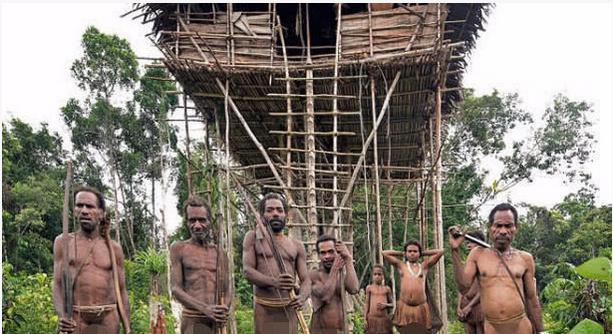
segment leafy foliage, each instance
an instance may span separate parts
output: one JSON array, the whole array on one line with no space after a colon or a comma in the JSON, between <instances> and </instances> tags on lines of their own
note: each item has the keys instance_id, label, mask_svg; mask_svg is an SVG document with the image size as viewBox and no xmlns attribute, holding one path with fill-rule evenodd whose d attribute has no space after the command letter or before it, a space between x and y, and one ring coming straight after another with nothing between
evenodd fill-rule
<instances>
[{"instance_id":1,"label":"leafy foliage","mask_svg":"<svg viewBox=\"0 0 613 334\"><path fill-rule=\"evenodd\" d=\"M83 57L74 62L71 68L72 75L77 80L78 84L81 89L90 91L97 98L109 99L113 94L117 86L121 88L132 88L138 75L138 65L135 54L131 49L127 41L115 35L107 35L100 32L97 28L90 26L86 30L82 37Z\"/></svg>"},{"instance_id":2,"label":"leafy foliage","mask_svg":"<svg viewBox=\"0 0 613 334\"><path fill-rule=\"evenodd\" d=\"M543 118L545 125L535 131L530 143L520 142L514 143L512 154L503 158L506 168L500 179L513 183L526 179L531 180L532 171L536 169L544 171L548 174L554 174L560 172L567 177L567 180L572 182L577 175L581 176L583 180L588 180L590 176L581 171L581 166L588 162L593 151L592 146L595 137L588 131L592 124L588 117L593 111L588 103L571 101L567 96L559 95L554 98L553 106L546 109Z\"/></svg>"},{"instance_id":3,"label":"leafy foliage","mask_svg":"<svg viewBox=\"0 0 613 334\"><path fill-rule=\"evenodd\" d=\"M235 315L237 324L237 333L241 333L250 334L254 333L254 329L255 327L253 323L253 308L247 307L241 305L241 307L237 307Z\"/></svg>"},{"instance_id":4,"label":"leafy foliage","mask_svg":"<svg viewBox=\"0 0 613 334\"><path fill-rule=\"evenodd\" d=\"M599 324L589 319L585 319L575 326L570 332L570 334L604 334L604 330L602 326Z\"/></svg>"},{"instance_id":5,"label":"leafy foliage","mask_svg":"<svg viewBox=\"0 0 613 334\"><path fill-rule=\"evenodd\" d=\"M595 258L588 261L576 268L577 273L583 277L594 280L607 282L611 285L611 261L609 258L599 257L600 258Z\"/></svg>"},{"instance_id":6,"label":"leafy foliage","mask_svg":"<svg viewBox=\"0 0 613 334\"><path fill-rule=\"evenodd\" d=\"M126 260L125 264L126 276L126 285L129 287L128 292L131 308L131 321L133 333L148 333L150 324L151 306L161 304L165 315L167 333L174 333L174 326L175 320L172 316L172 312L170 304L170 298L166 290L162 288L166 283L167 266L165 253L159 253L151 247L146 250L137 252L134 257L134 260Z\"/></svg>"},{"instance_id":7,"label":"leafy foliage","mask_svg":"<svg viewBox=\"0 0 613 334\"><path fill-rule=\"evenodd\" d=\"M3 253L16 271L25 270L30 273L39 272L50 272L52 267L52 241L61 229L61 221L63 190L61 185L64 172L61 159L66 155L61 146L62 141L57 133L51 134L44 123L39 131L34 131L29 125L17 119L12 119L9 123L10 127L3 125L3 205Z\"/></svg>"},{"instance_id":8,"label":"leafy foliage","mask_svg":"<svg viewBox=\"0 0 613 334\"><path fill-rule=\"evenodd\" d=\"M3 263L2 270L2 294L3 298L2 307L2 331L5 333L24 334L39 333L53 333L56 329L57 320L52 303L51 290L52 279L44 273L29 274L21 273L15 273L14 268L8 263Z\"/></svg>"},{"instance_id":9,"label":"leafy foliage","mask_svg":"<svg viewBox=\"0 0 613 334\"><path fill-rule=\"evenodd\" d=\"M562 264L555 271L564 277L557 278L550 282L542 291L541 297L545 314L550 321L548 331L555 333L567 333L574 326L578 325L582 319L592 319L610 328L611 322L611 287L605 283L610 279L610 275L606 277L602 275L602 271L611 271L611 261L605 257L590 260L576 268L570 264ZM587 276L597 277L603 282L597 282L580 277ZM577 272L584 273L580 276Z\"/></svg>"}]
</instances>

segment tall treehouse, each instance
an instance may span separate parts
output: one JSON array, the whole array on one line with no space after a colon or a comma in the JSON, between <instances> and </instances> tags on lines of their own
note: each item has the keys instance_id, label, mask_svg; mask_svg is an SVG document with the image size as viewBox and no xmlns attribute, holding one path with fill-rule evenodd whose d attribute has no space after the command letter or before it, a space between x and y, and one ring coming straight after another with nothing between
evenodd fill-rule
<instances>
[{"instance_id":1,"label":"tall treehouse","mask_svg":"<svg viewBox=\"0 0 613 334\"><path fill-rule=\"evenodd\" d=\"M466 60L484 23L489 4L434 3L430 4L289 4L171 4L152 3L137 5L133 11L145 22L153 22L152 40L164 55L162 62L179 84L184 101L188 159L189 155L189 127L195 117L205 124L206 144L216 135L218 151L210 153L218 157L219 180L226 190L225 195L255 203L258 194L270 191L283 192L290 206L289 234L305 242L309 268L317 265L315 241L323 233L332 234L344 241L355 253L359 248L366 258L356 258L358 273L374 263L382 263L382 248L398 247L408 238L419 239L425 247L443 248L444 236L441 213L441 141L444 136L445 119L453 116L457 103L462 100L462 81ZM447 319L443 261L436 268L432 288L445 325ZM188 162L188 185L192 191L191 179L200 167ZM230 234L233 223L226 211L222 212ZM192 101L195 115L188 116L187 98Z\"/></svg>"}]
</instances>

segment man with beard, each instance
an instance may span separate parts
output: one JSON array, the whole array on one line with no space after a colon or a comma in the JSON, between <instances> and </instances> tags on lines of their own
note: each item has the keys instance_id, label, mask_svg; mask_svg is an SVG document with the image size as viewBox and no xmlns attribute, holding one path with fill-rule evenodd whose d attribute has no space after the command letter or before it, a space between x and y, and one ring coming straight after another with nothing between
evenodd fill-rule
<instances>
[{"instance_id":1,"label":"man with beard","mask_svg":"<svg viewBox=\"0 0 613 334\"><path fill-rule=\"evenodd\" d=\"M61 235L56 238L54 244L54 272L53 301L55 309L59 317L58 328L60 333L95 334L110 333L119 333L119 327L120 315L117 308L124 312L127 326L124 331L129 334L129 308L124 275L124 255L119 244L108 239L109 222L105 218L105 203L103 195L97 189L86 187L80 187L75 190L73 199L74 203L73 214L80 227L79 231L67 235L67 240ZM62 282L62 261L68 261L68 270L73 282L72 287L65 287L73 290L73 314L69 320L64 316L65 304ZM68 254L64 254L62 245L68 241Z\"/></svg>"},{"instance_id":2,"label":"man with beard","mask_svg":"<svg viewBox=\"0 0 613 334\"><path fill-rule=\"evenodd\" d=\"M228 306L231 298L226 299L227 304L216 304L217 288L217 276L217 268L227 268L224 264L218 263L218 249L214 243L213 233L210 209L203 199L197 196L191 195L184 204L184 214L191 237L187 240L176 242L170 247L171 273L171 287L174 298L182 304L184 308L182 313L181 334L196 334L215 333L215 328L224 324L228 316ZM225 295L229 297L229 284L225 284ZM227 258L222 250L222 261L227 262ZM224 272L223 277L228 274Z\"/></svg>"},{"instance_id":3,"label":"man with beard","mask_svg":"<svg viewBox=\"0 0 613 334\"><path fill-rule=\"evenodd\" d=\"M427 297L426 284L428 270L438 262L444 253L443 249L437 250L428 250L422 251L422 246L418 241L410 240L404 246L404 252L392 250L387 250L383 251L384 259L396 267L399 273L400 279L400 294L396 306L393 319L393 323L397 328L400 333L427 333L431 331L432 327L432 315L430 309L429 301ZM428 260L420 263L419 258L429 256ZM406 263L400 260L395 256L404 256Z\"/></svg>"},{"instance_id":4,"label":"man with beard","mask_svg":"<svg viewBox=\"0 0 613 334\"><path fill-rule=\"evenodd\" d=\"M312 270L309 274L313 285L312 292L313 312L311 324L311 334L336 334L343 331L345 319L344 309L341 293L346 292L341 290L341 285L340 274L343 268L347 269L344 280L345 290L351 294L357 294L359 290L359 284L353 263L352 257L347 248L342 241L337 241L334 237L327 235L321 235L316 242L316 248L319 256L320 266L318 270Z\"/></svg>"},{"instance_id":5,"label":"man with beard","mask_svg":"<svg viewBox=\"0 0 613 334\"><path fill-rule=\"evenodd\" d=\"M487 334L530 334L535 330L539 332L543 330L540 307L534 278L535 264L531 254L511 247L511 243L517 230L517 223L518 217L516 209L510 204L503 203L494 207L490 213L488 221L488 228L493 244L492 248L477 247L471 250L464 266L461 262L458 249L465 238L458 233L459 227L449 227L449 242L452 254L454 277L461 291L465 291L469 289L475 279L479 280L482 310L485 318L483 331Z\"/></svg>"},{"instance_id":6,"label":"man with beard","mask_svg":"<svg viewBox=\"0 0 613 334\"><path fill-rule=\"evenodd\" d=\"M302 243L283 234L288 210L286 201L281 195L274 193L267 193L259 203L258 207L260 223L256 224L256 228L246 234L243 243L243 268L246 279L254 285L254 312L255 334L282 333L297 333L297 313L302 307L310 294L311 286L311 281L308 275L306 263L306 252ZM282 272L274 255L275 244L284 264L286 272ZM296 289L297 283L295 279L296 274L301 283L298 289L298 295L294 298L290 298L290 290ZM269 227L272 232L273 243L267 230Z\"/></svg>"},{"instance_id":7,"label":"man with beard","mask_svg":"<svg viewBox=\"0 0 613 334\"><path fill-rule=\"evenodd\" d=\"M469 290L465 291L460 290L458 294L457 311L458 320L464 323L465 331L466 334L483 334L483 314L481 310L480 300L479 285L478 280L474 280ZM473 232L469 232L466 234L485 242L485 237L481 231L474 231ZM477 244L469 241L467 247L469 252L474 248L480 246Z\"/></svg>"}]
</instances>

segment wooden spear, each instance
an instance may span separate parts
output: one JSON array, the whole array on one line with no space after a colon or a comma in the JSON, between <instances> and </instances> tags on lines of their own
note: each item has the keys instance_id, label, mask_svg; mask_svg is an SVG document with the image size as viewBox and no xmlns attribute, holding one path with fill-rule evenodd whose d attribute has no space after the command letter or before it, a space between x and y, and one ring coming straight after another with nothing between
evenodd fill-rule
<instances>
[{"instance_id":1,"label":"wooden spear","mask_svg":"<svg viewBox=\"0 0 613 334\"><path fill-rule=\"evenodd\" d=\"M70 191L72 180L72 162L68 160L67 167L67 173L64 186L64 200L63 205L62 228L63 228L62 235L63 244L62 253L62 276L63 306L64 317L72 321L73 305L73 282L69 268L69 236L68 227L69 223L68 221L69 209Z\"/></svg>"},{"instance_id":2,"label":"wooden spear","mask_svg":"<svg viewBox=\"0 0 613 334\"><path fill-rule=\"evenodd\" d=\"M221 214L218 214L218 238L216 248L217 252L217 256L216 260L217 264L216 275L216 297L218 305L225 305L225 293L227 285L226 274L228 267L225 259L224 258L225 253L222 248L223 232L222 226L223 220ZM220 324L215 324L216 329L218 334L226 334L226 323L219 325Z\"/></svg>"},{"instance_id":3,"label":"wooden spear","mask_svg":"<svg viewBox=\"0 0 613 334\"><path fill-rule=\"evenodd\" d=\"M278 246L274 238L272 230L269 224L265 224L260 222L266 229L270 238L271 244L271 250L279 268L280 273L283 274L287 273L285 265L283 260L278 249ZM309 334L309 329L305 319L301 311L294 309L304 334ZM296 295L293 289L289 291L289 295L290 299L295 299Z\"/></svg>"},{"instance_id":4,"label":"wooden spear","mask_svg":"<svg viewBox=\"0 0 613 334\"><path fill-rule=\"evenodd\" d=\"M284 262L278 250L278 247L273 237L273 234L270 226L261 222L259 213L248 198L243 185L235 178L233 174L228 174L237 182L239 192L241 196L251 212L253 213L256 219L256 224L255 229L257 234L257 230L261 225L265 225L263 227L267 231L270 238L271 242L270 246L281 273L287 273ZM310 334L309 328L303 315L302 311L294 309L302 329L303 334ZM296 298L295 290L290 290L289 295L290 299Z\"/></svg>"},{"instance_id":5,"label":"wooden spear","mask_svg":"<svg viewBox=\"0 0 613 334\"><path fill-rule=\"evenodd\" d=\"M120 289L119 282L119 278L117 264L117 258L112 244L109 236L110 232L110 220L105 217L104 220L106 220L106 224L109 224L108 229L105 233L104 238L106 244L109 250L110 254L111 263L113 279L114 290L118 311L126 334L130 334L131 330L129 320L127 315L127 311L124 307L123 300Z\"/></svg>"}]
</instances>

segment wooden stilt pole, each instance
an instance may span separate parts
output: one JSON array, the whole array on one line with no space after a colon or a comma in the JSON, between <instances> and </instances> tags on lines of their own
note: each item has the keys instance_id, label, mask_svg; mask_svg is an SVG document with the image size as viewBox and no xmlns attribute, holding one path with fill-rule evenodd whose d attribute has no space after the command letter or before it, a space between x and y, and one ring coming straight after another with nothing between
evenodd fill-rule
<instances>
[{"instance_id":1,"label":"wooden stilt pole","mask_svg":"<svg viewBox=\"0 0 613 334\"><path fill-rule=\"evenodd\" d=\"M185 144L186 146L186 159L187 157L186 166L187 182L188 196L193 194L192 179L191 156L189 128L187 106L187 95L183 93L183 100L185 124L184 126L185 130L186 140Z\"/></svg>"},{"instance_id":2,"label":"wooden stilt pole","mask_svg":"<svg viewBox=\"0 0 613 334\"><path fill-rule=\"evenodd\" d=\"M376 219L375 224L376 228L375 235L377 247L376 246L377 258L377 264L383 264L383 257L382 252L383 248L382 241L382 230L380 194L380 180L378 165L378 146L377 133L375 125L376 121L376 89L374 76L371 73L370 77L371 109L374 135L373 150L373 160L375 184L375 201ZM369 37L369 50L371 58L374 55L372 14L371 5L368 3L368 15Z\"/></svg>"},{"instance_id":3,"label":"wooden stilt pole","mask_svg":"<svg viewBox=\"0 0 613 334\"><path fill-rule=\"evenodd\" d=\"M305 135L306 163L306 167L307 207L307 224L309 225L307 233L309 241L315 241L318 237L318 231L317 222L318 224L317 209L316 177L315 168L316 159L315 150L315 116L313 92L313 70L309 68L306 72L306 114L304 117L305 131L307 134ZM310 35L310 27L308 17L308 4L305 4L306 8L307 54L307 64L311 64ZM307 249L307 257L312 266L315 266L318 260L314 245L310 245Z\"/></svg>"},{"instance_id":4,"label":"wooden stilt pole","mask_svg":"<svg viewBox=\"0 0 613 334\"><path fill-rule=\"evenodd\" d=\"M442 91L444 87L444 81L446 77L443 73L440 54L437 63L437 73L439 76L435 97L434 121L435 131L435 150L436 156L433 156L434 162L434 174L431 178L436 181L433 184L433 196L435 205L433 209L434 245L438 250L444 248L443 233L441 181L441 137L442 107ZM438 286L436 290L443 326L440 333L447 334L447 310L445 276L444 257L437 263L435 274L436 274L435 281ZM438 23L437 28L437 44L439 48L439 53L442 48L443 40L444 23L441 16L441 3L437 4L437 19Z\"/></svg>"}]
</instances>

